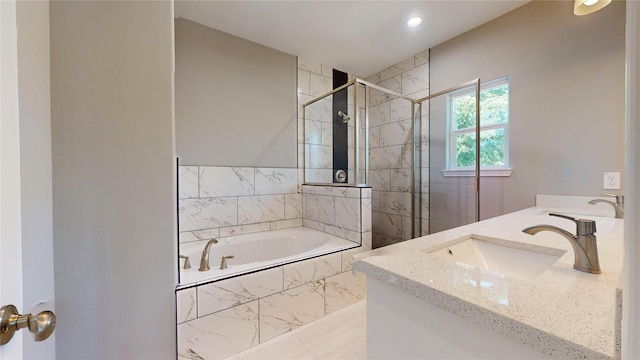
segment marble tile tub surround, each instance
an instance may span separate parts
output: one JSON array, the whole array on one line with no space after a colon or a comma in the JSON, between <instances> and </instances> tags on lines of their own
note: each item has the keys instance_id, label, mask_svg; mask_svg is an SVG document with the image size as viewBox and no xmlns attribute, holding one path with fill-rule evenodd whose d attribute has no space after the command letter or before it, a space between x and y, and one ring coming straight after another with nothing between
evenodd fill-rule
<instances>
[{"instance_id":1,"label":"marble tile tub surround","mask_svg":"<svg viewBox=\"0 0 640 360\"><path fill-rule=\"evenodd\" d=\"M182 359L223 359L337 311L364 299L366 292L366 277L362 274L355 274L351 271L354 254L364 251L361 247L339 253L331 254L246 275L177 291L178 335L178 357ZM365 237L371 237L370 231Z\"/></svg>"},{"instance_id":2,"label":"marble tile tub surround","mask_svg":"<svg viewBox=\"0 0 640 360\"><path fill-rule=\"evenodd\" d=\"M180 239L181 243L208 239L221 236L227 236L302 226L302 195L298 191L298 171L294 168L217 167L211 166L179 166L179 213Z\"/></svg>"},{"instance_id":3,"label":"marble tile tub surround","mask_svg":"<svg viewBox=\"0 0 640 360\"><path fill-rule=\"evenodd\" d=\"M178 357L188 359L222 359L292 330L363 299L366 292L366 278L361 274L352 273L353 255L371 249L371 188L304 185L303 192L301 221L306 226L354 241L362 241L360 247L318 257L228 279L180 289L176 292L178 321Z\"/></svg>"},{"instance_id":4,"label":"marble tile tub surround","mask_svg":"<svg viewBox=\"0 0 640 360\"><path fill-rule=\"evenodd\" d=\"M586 218L596 220L596 227L603 223L610 231L598 233L598 248L602 273L598 275L584 273L573 269L574 256L569 241L554 233L544 231L534 236L521 233L523 228L538 224L551 224L575 233L575 224L563 219L552 218L545 214L547 206L531 208L408 241L358 255L354 268L378 280L396 287L425 301L492 330L514 341L528 345L538 352L557 359L611 359L620 358L621 297L620 280L622 264L622 236L624 220L590 215ZM483 269L470 269L420 251L469 234L476 234L568 250L556 263L535 279L521 280L500 276ZM570 213L585 199L550 197L537 205L548 205L550 200L560 212ZM493 286L476 287L482 281Z\"/></svg>"}]
</instances>

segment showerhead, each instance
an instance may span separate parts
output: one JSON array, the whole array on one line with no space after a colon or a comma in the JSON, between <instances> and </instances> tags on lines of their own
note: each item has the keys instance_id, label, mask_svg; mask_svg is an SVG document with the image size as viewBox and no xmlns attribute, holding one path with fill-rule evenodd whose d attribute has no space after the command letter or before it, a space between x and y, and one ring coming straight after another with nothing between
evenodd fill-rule
<instances>
[{"instance_id":1,"label":"showerhead","mask_svg":"<svg viewBox=\"0 0 640 360\"><path fill-rule=\"evenodd\" d=\"M341 111L338 111L338 115L342 117L342 118L343 123L348 123L350 121L350 117L346 114Z\"/></svg>"}]
</instances>

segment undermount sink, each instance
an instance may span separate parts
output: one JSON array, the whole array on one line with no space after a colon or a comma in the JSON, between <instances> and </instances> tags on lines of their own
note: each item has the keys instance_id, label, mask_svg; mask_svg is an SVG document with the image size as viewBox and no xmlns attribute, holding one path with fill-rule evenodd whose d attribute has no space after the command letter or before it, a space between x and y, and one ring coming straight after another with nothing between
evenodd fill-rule
<instances>
[{"instance_id":1,"label":"undermount sink","mask_svg":"<svg viewBox=\"0 0 640 360\"><path fill-rule=\"evenodd\" d=\"M482 268L511 277L521 279L530 279L535 278L551 266L561 257L565 254L567 250L553 248L523 243L478 235L471 234L422 251L432 255L478 268Z\"/></svg>"}]
</instances>

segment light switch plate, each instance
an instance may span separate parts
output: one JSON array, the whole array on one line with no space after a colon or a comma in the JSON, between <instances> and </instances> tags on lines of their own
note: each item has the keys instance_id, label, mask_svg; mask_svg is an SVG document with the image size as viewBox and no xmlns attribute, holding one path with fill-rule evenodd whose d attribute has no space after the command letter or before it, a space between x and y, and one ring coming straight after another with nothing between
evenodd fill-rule
<instances>
[{"instance_id":1,"label":"light switch plate","mask_svg":"<svg viewBox=\"0 0 640 360\"><path fill-rule=\"evenodd\" d=\"M604 172L604 174L603 189L612 190L619 190L621 187L621 173L619 172Z\"/></svg>"}]
</instances>

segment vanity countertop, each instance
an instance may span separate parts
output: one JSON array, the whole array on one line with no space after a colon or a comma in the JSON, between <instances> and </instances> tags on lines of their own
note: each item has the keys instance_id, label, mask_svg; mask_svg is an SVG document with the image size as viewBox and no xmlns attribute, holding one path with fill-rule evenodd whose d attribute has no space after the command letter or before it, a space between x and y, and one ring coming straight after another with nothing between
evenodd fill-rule
<instances>
[{"instance_id":1,"label":"vanity countertop","mask_svg":"<svg viewBox=\"0 0 640 360\"><path fill-rule=\"evenodd\" d=\"M420 299L447 310L463 318L484 326L553 358L564 359L605 359L620 358L621 298L620 281L623 257L623 220L607 217L578 215L582 218L596 220L600 265L602 273L597 275L573 270L574 253L569 241L555 233L544 231L533 236L523 233L522 229L534 225L545 224L554 225L575 234L576 227L573 222L547 215L549 208L534 207L520 211L411 240L360 254L356 257L355 270L363 272L369 277L393 286ZM533 279L522 280L438 257L421 251L471 234L479 235L568 250L555 264ZM567 210L563 214L573 214Z\"/></svg>"}]
</instances>

